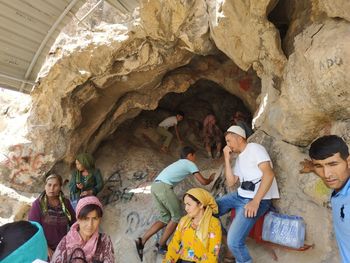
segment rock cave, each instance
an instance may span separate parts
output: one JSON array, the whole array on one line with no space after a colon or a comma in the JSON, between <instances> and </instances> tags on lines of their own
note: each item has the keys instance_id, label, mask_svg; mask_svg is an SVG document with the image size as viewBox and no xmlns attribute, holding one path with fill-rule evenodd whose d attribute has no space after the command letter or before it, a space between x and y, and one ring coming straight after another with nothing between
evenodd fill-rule
<instances>
[{"instance_id":1,"label":"rock cave","mask_svg":"<svg viewBox=\"0 0 350 263\"><path fill-rule=\"evenodd\" d=\"M179 110L185 112L185 119L178 125L185 144L193 146L197 151L199 168L204 175L216 174L215 181L204 187L217 197L232 190L226 186L222 158L207 158L200 136L202 121L207 114L213 112L222 131L226 130L234 113L239 111L245 114L255 131L248 141L259 143L266 147L272 159L281 197L273 203L280 213L302 216L306 224L306 243L315 244L313 248L303 252L272 248L279 262L321 263L340 262L333 231L329 201L330 191L317 176L301 174L299 163L306 158L310 143L319 136L327 134L338 134L349 144L350 140L350 78L348 73L350 53L350 4L346 1L272 1L215 1L207 0L185 1L141 1L127 19L105 1L98 12L87 20L84 26L71 22L58 37L47 56L30 95L29 108L20 114L26 114L26 143L12 143L0 165L1 183L7 190L0 190L0 200L7 204L0 211L0 217L4 222L25 219L32 201L42 190L45 176L51 173L61 174L67 182L77 154L81 152L90 152L95 158L97 167L101 169L105 185L99 196L105 206L102 229L111 235L118 262L139 262L133 242L157 217L150 193L150 185L155 176L166 166L179 158L180 145L174 137L168 155L159 151L161 143L155 129L161 120ZM272 262L273 256L270 250L248 239L248 245L255 262ZM144 262L162 262L153 249L159 237L158 233L145 248ZM188 188L201 186L192 177L177 185L175 192L180 199ZM1 107L0 132L5 130L9 107L4 103ZM98 2L90 0L89 7ZM223 223L229 224L228 216Z\"/></svg>"}]
</instances>

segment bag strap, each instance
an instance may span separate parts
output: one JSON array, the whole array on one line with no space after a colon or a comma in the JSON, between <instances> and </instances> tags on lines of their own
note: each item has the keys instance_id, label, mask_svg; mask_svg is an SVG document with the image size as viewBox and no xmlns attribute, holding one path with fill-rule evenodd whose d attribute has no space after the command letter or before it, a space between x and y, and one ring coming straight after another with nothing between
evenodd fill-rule
<instances>
[{"instance_id":1,"label":"bag strap","mask_svg":"<svg viewBox=\"0 0 350 263\"><path fill-rule=\"evenodd\" d=\"M83 249L82 249L79 247L78 247L74 249L69 259L68 263L74 263L75 260L80 260L85 263L88 263L86 259L85 253L84 253ZM74 257L73 259L73 255L78 251L82 254L82 256Z\"/></svg>"},{"instance_id":2,"label":"bag strap","mask_svg":"<svg viewBox=\"0 0 350 263\"><path fill-rule=\"evenodd\" d=\"M252 179L252 181L244 181L244 177L243 179L243 182L251 182L255 185L259 183L260 181L261 183L261 178L255 183L254 184ZM256 180L256 179L255 178L255 180Z\"/></svg>"},{"instance_id":3,"label":"bag strap","mask_svg":"<svg viewBox=\"0 0 350 263\"><path fill-rule=\"evenodd\" d=\"M101 254L103 251L102 252L103 247L101 243L102 243L102 235L103 234L99 233L98 241L97 242L96 249L95 253L93 257L94 262L99 262L98 258Z\"/></svg>"},{"instance_id":4,"label":"bag strap","mask_svg":"<svg viewBox=\"0 0 350 263\"><path fill-rule=\"evenodd\" d=\"M261 179L259 179L256 183L252 183L255 185L259 183L260 181L261 183Z\"/></svg>"}]
</instances>

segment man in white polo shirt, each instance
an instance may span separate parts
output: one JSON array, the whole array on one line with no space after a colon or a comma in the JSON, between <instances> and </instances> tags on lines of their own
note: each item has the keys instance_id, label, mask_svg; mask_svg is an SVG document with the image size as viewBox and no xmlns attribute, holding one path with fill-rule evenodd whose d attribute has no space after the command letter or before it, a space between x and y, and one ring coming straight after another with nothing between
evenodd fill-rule
<instances>
[{"instance_id":1,"label":"man in white polo shirt","mask_svg":"<svg viewBox=\"0 0 350 263\"><path fill-rule=\"evenodd\" d=\"M237 263L251 263L252 259L245 243L247 237L251 229L260 216L261 216L271 207L271 199L275 198L279 198L279 194L277 185L272 167L272 162L265 148L261 144L247 142L245 131L239 126L231 126L225 134L226 145L223 150L225 163L225 173L227 185L232 187L239 179L240 185L237 191L228 194L216 200L219 207L219 216L231 211L231 209L235 208L235 217L228 231L227 238L227 243L230 250L234 255ZM234 169L232 172L230 154L233 152L238 154Z\"/></svg>"}]
</instances>

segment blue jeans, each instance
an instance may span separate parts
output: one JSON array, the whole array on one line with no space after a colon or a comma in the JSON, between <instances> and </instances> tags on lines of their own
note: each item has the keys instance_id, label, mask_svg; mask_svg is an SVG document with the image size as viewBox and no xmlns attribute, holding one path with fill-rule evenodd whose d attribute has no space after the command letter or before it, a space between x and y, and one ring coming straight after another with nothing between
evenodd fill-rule
<instances>
[{"instance_id":1,"label":"blue jeans","mask_svg":"<svg viewBox=\"0 0 350 263\"><path fill-rule=\"evenodd\" d=\"M271 206L271 200L262 200L258 209L257 216L253 218L249 218L244 216L244 206L253 199L240 197L237 192L233 192L221 197L216 200L219 208L219 212L218 216L222 216L234 208L235 210L235 217L229 229L227 236L227 243L230 250L236 258L236 263L251 263L252 259L250 255L247 247L245 243L247 237L250 231L260 216L262 216Z\"/></svg>"}]
</instances>

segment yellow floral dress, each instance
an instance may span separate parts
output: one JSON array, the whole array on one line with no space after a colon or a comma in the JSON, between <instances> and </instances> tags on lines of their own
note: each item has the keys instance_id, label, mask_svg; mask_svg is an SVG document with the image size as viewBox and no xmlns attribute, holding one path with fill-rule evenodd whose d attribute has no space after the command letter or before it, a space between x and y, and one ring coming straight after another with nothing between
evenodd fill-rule
<instances>
[{"instance_id":1,"label":"yellow floral dress","mask_svg":"<svg viewBox=\"0 0 350 263\"><path fill-rule=\"evenodd\" d=\"M218 262L218 256L221 244L221 239L222 235L220 222L216 217L212 217L210 221L208 235L208 243L206 248L204 245L198 238L195 233L196 227L192 224L186 227L182 227L184 217L181 219L176 230L172 239L168 246L168 251L164 259L163 258L163 263L176 263L178 259L197 262L206 263L214 263Z\"/></svg>"}]
</instances>

